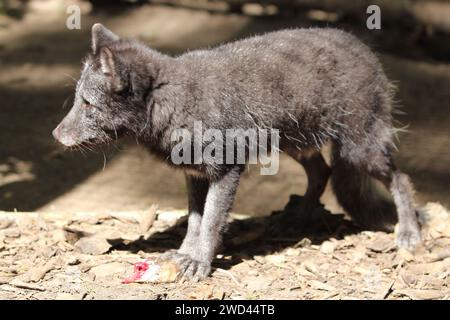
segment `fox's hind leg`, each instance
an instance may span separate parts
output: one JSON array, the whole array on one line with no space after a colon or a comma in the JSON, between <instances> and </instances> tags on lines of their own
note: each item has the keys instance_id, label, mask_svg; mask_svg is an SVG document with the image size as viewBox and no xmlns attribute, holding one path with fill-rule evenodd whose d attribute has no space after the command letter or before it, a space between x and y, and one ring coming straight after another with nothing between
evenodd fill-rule
<instances>
[{"instance_id":1,"label":"fox's hind leg","mask_svg":"<svg viewBox=\"0 0 450 320\"><path fill-rule=\"evenodd\" d=\"M340 203L354 219L364 225L382 224L384 219L391 221L390 214L397 215L398 223L397 246L412 249L421 241L421 233L413 197L414 193L412 184L407 176L396 168L392 158L392 145L390 135L383 134L389 130L381 130L367 132L368 139L353 144L342 144L336 148L334 154L332 184L333 188ZM391 206L386 205L386 200L376 196L377 192L373 188L370 182L371 177L380 180L390 192L394 201L395 207L391 213Z\"/></svg>"},{"instance_id":2,"label":"fox's hind leg","mask_svg":"<svg viewBox=\"0 0 450 320\"><path fill-rule=\"evenodd\" d=\"M413 249L417 244L421 242L421 233L413 197L414 191L412 184L408 176L400 171L393 168L388 175L385 175L378 177L390 191L393 197L397 210L398 222L397 245L402 248Z\"/></svg>"},{"instance_id":3,"label":"fox's hind leg","mask_svg":"<svg viewBox=\"0 0 450 320\"><path fill-rule=\"evenodd\" d=\"M304 167L307 177L307 189L304 195L303 200L298 208L295 208L295 213L290 211L281 213L278 220L272 227L271 231L276 232L280 231L284 232L286 228L291 228L297 230L301 230L302 224L306 223L311 219L311 215L315 208L320 207L320 199L325 189L331 170L325 161L319 150L308 149L302 152L296 150L288 153Z\"/></svg>"},{"instance_id":4,"label":"fox's hind leg","mask_svg":"<svg viewBox=\"0 0 450 320\"><path fill-rule=\"evenodd\" d=\"M324 191L329 177L331 173L331 169L330 168L325 161L320 151L316 150L308 150L296 156L296 160L303 166L306 172L308 183L306 192L303 198L305 198L303 208L305 211L309 211L320 204L320 198Z\"/></svg>"}]
</instances>

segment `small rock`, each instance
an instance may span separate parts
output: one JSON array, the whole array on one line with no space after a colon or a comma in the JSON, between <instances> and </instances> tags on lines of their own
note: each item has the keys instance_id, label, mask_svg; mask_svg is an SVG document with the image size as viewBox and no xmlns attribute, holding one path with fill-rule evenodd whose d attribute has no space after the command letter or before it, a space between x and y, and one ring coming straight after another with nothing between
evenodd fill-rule
<instances>
[{"instance_id":1,"label":"small rock","mask_svg":"<svg viewBox=\"0 0 450 320\"><path fill-rule=\"evenodd\" d=\"M294 247L297 248L307 247L311 246L312 242L311 240L307 238L303 238L303 239L296 243Z\"/></svg>"},{"instance_id":2,"label":"small rock","mask_svg":"<svg viewBox=\"0 0 450 320\"><path fill-rule=\"evenodd\" d=\"M335 243L334 243L330 241L324 241L320 247L320 251L325 254L330 254L334 252L336 246Z\"/></svg>"},{"instance_id":3,"label":"small rock","mask_svg":"<svg viewBox=\"0 0 450 320\"><path fill-rule=\"evenodd\" d=\"M87 238L82 238L75 243L75 247L83 253L88 254L97 255L102 254L108 252L111 247L111 245L106 239L93 237L85 237Z\"/></svg>"}]
</instances>

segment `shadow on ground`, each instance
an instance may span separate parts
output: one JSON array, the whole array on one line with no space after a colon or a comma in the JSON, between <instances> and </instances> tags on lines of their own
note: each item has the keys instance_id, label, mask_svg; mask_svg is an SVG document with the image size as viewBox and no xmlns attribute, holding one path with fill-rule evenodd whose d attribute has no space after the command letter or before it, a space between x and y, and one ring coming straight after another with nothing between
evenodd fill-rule
<instances>
[{"instance_id":1,"label":"shadow on ground","mask_svg":"<svg viewBox=\"0 0 450 320\"><path fill-rule=\"evenodd\" d=\"M319 245L328 239L341 239L348 235L357 234L363 230L358 227L343 214L332 213L321 206L316 207L311 214L306 214L300 210L303 197L296 195L291 195L290 200L283 211L275 212L271 216L250 218L242 220L232 220L225 233L222 248L219 253L231 257L231 260L219 259L214 260L213 266L228 269L251 257L276 253L290 247L297 247L313 245ZM142 251L147 253L162 252L179 247L186 232L187 223L185 222L161 232L155 233L146 239L142 238L127 244L120 243L113 249L136 253ZM296 220L287 224L280 221L280 215L296 215Z\"/></svg>"}]
</instances>

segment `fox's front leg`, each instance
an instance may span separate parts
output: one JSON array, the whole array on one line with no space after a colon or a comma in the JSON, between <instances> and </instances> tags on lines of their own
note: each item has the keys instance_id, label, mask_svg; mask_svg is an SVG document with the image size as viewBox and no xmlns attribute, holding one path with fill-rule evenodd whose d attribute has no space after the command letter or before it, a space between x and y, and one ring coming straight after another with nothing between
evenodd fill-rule
<instances>
[{"instance_id":1,"label":"fox's front leg","mask_svg":"<svg viewBox=\"0 0 450 320\"><path fill-rule=\"evenodd\" d=\"M209 183L203 210L203 215L190 214L188 224L188 231L185 239L177 254L173 258L179 264L181 271L181 277L195 281L201 280L209 275L211 271L211 264L221 240L224 227L233 202L242 169L241 167L233 167L220 178ZM194 189L188 193L195 192Z\"/></svg>"},{"instance_id":2,"label":"fox's front leg","mask_svg":"<svg viewBox=\"0 0 450 320\"><path fill-rule=\"evenodd\" d=\"M195 251L198 244L201 223L206 199L209 187L209 181L205 178L186 174L186 183L188 195L188 210L189 214L188 221L188 226L186 234L181 246L178 250L171 250L162 255L162 259L168 259L173 260L179 263L183 260L189 258L190 254Z\"/></svg>"}]
</instances>

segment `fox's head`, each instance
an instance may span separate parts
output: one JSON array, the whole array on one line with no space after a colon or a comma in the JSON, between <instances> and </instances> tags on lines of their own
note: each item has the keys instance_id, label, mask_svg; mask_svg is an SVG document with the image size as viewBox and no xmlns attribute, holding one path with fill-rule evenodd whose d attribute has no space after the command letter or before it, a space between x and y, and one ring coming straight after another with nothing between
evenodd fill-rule
<instances>
[{"instance_id":1,"label":"fox's head","mask_svg":"<svg viewBox=\"0 0 450 320\"><path fill-rule=\"evenodd\" d=\"M73 147L90 144L99 144L128 133L138 133L148 116L147 109L147 101L151 95L155 79L154 75L158 74L157 64L150 61L148 55L151 50L139 43L131 40L123 40L100 24L95 24L92 28L92 52L86 57L80 78L77 84L73 107L53 132L55 139L67 147Z\"/></svg>"}]
</instances>

